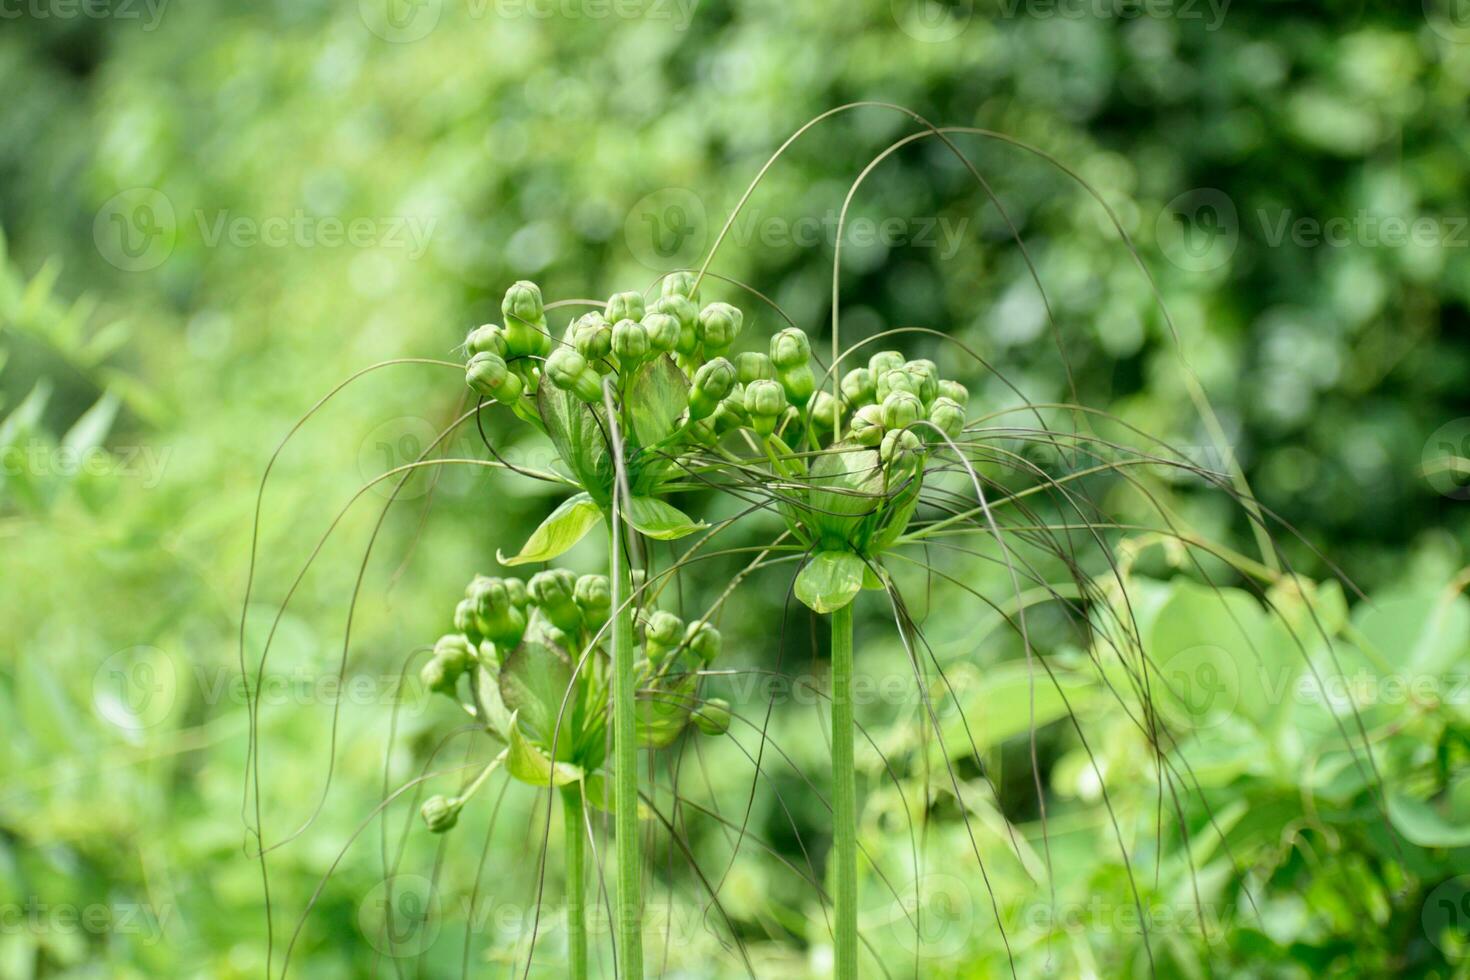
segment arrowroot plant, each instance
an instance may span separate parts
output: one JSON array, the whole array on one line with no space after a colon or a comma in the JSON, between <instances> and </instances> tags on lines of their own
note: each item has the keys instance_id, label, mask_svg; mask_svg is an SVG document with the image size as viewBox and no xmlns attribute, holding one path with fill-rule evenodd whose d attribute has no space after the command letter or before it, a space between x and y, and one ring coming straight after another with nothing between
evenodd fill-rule
<instances>
[{"instance_id":1,"label":"arrowroot plant","mask_svg":"<svg viewBox=\"0 0 1470 980\"><path fill-rule=\"evenodd\" d=\"M719 898L746 842L768 849L747 827L758 783L777 784L765 751L800 769L757 713L702 695L701 684L783 670L790 602L775 647L748 664L711 669L721 638L712 624L725 610L759 606L774 572L787 571L785 592L823 620L829 677L817 707L830 704L827 791L801 773L805 791L830 818L830 850L819 874L785 797L775 799L806 862L783 866L817 896L823 922L801 940L814 947L830 935L832 975L941 975L924 955L924 848L935 820L957 824L989 901L1003 971L1052 961L1065 930L1014 928L1014 905L1040 893L1051 907L1087 886L1053 858L1049 753L1066 751L1069 779L1089 785L1090 801L1142 923L1130 966L1163 973L1144 913L1164 887L1190 893L1195 907L1228 901L1254 916L1263 886L1232 847L1238 812L1213 782L1208 732L1219 720L1198 694L1224 695L1232 722L1279 733L1293 713L1264 681L1342 674L1332 585L1298 577L1275 544L1285 526L1252 497L1230 454L1217 472L1125 420L1067 397L1033 397L945 328L902 326L844 339L840 306L842 222L834 258L829 361L814 357L812 337L762 293L708 271L716 251L763 176L794 141L825 118L861 108L900 113L919 127L881 152L851 185L841 220L867 176L890 155L922 140L937 140L968 170L1011 235L1049 315L1052 304L1010 213L954 139L979 137L1044 159L1091 196L1130 251L1126 230L1097 192L1043 152L989 130L938 127L899 107L865 104L834 109L799 129L752 182L700 269L667 273L645 292L545 303L537 285L519 281L504 294L503 321L470 331L461 362L417 361L462 371L478 401L417 458L379 481L457 466L509 471L554 485L567 496L501 565L548 564L600 527L609 560L605 576L546 568L529 579L475 577L420 675L426 687L449 696L499 752L450 771L430 769L445 743L430 753L420 777L385 791L378 815L431 780L469 771L456 794L431 796L419 809L431 832L451 830L496 771L539 789L563 802L569 974L588 975L586 844L596 844L592 814L610 814L617 881L609 894L618 977L637 978L644 972L643 824L656 829L691 870L708 907L718 904L743 972L757 975L744 938ZM894 628L913 694L913 715L890 714L876 738L856 717L855 675L886 641L855 626L867 590ZM677 781L691 722L752 769L742 820L693 799ZM1339 771L1358 775L1338 802L1391 821L1370 735L1355 707L1314 720ZM498 405L554 447L552 470L514 464L485 437L481 416ZM865 879L892 898L912 956L895 958L861 924ZM1194 524L1192 501L1204 496L1227 503L1259 546L1254 560ZM1025 734L1030 826L1000 782L998 742ZM683 617L690 570L749 555L700 615ZM895 810L911 844L906 867L860 828L866 805ZM256 711L252 710L252 777L246 819L260 860L301 832L270 842L262 832ZM437 456L441 442L473 419L491 459ZM1222 428L1182 358L1179 369L1204 431L1224 451ZM752 296L786 327L767 333L737 305L703 295L724 288L745 307ZM702 832L720 833L730 850L718 874L697 862ZM1154 806L1115 801L1119 778L1150 782ZM1212 939L1204 930L1164 943L1175 967L1199 970L1180 947ZM1023 869L1024 894L1009 893L992 875L997 860ZM1206 878L1196 865L1201 854L1222 854L1225 870ZM912 874L917 895L906 903L892 879ZM1126 761L1109 755L1119 737L1134 747ZM639 748L650 751L648 780L639 780ZM1065 376L1067 342L1051 322ZM701 498L719 518L689 516ZM524 971L536 955L533 927Z\"/></svg>"}]
</instances>

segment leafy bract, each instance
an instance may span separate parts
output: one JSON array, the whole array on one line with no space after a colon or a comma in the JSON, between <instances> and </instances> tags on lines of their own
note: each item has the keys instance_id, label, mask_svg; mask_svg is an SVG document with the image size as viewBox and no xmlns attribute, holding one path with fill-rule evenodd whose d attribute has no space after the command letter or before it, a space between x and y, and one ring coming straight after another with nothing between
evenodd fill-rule
<instances>
[{"instance_id":1,"label":"leafy bract","mask_svg":"<svg viewBox=\"0 0 1470 980\"><path fill-rule=\"evenodd\" d=\"M627 523L646 536L659 540L675 540L706 527L705 523L694 520L672 505L652 497L631 496L628 501L625 516Z\"/></svg>"},{"instance_id":2,"label":"leafy bract","mask_svg":"<svg viewBox=\"0 0 1470 980\"><path fill-rule=\"evenodd\" d=\"M601 519L602 510L588 493L578 493L567 499L540 524L516 555L508 558L497 550L497 561L507 566L549 561L561 555L574 546Z\"/></svg>"},{"instance_id":3,"label":"leafy bract","mask_svg":"<svg viewBox=\"0 0 1470 980\"><path fill-rule=\"evenodd\" d=\"M546 753L528 740L522 733L519 725L513 723L509 731L510 736L505 761L507 771L519 781L534 786L564 785L579 781L584 773L580 767L566 762L553 763Z\"/></svg>"},{"instance_id":4,"label":"leafy bract","mask_svg":"<svg viewBox=\"0 0 1470 980\"><path fill-rule=\"evenodd\" d=\"M540 385L536 396L538 411L546 427L547 433L561 459L575 480L600 505L605 506L610 498L612 482L612 466L603 430L590 407L570 393L550 385Z\"/></svg>"},{"instance_id":5,"label":"leafy bract","mask_svg":"<svg viewBox=\"0 0 1470 980\"><path fill-rule=\"evenodd\" d=\"M664 440L676 430L680 419L688 407L689 383L682 372L666 357L658 357L642 365L633 378L624 400L634 441L641 447L652 446Z\"/></svg>"},{"instance_id":6,"label":"leafy bract","mask_svg":"<svg viewBox=\"0 0 1470 980\"><path fill-rule=\"evenodd\" d=\"M554 747L558 758L568 759L574 751L573 722L580 710L576 692L572 690L572 664L558 648L532 640L525 640L507 656L501 666L499 684L501 697L506 707L518 716L520 725L533 740L549 748ZM561 719L560 735L553 735L559 715Z\"/></svg>"},{"instance_id":7,"label":"leafy bract","mask_svg":"<svg viewBox=\"0 0 1470 980\"><path fill-rule=\"evenodd\" d=\"M798 575L795 585L796 597L819 615L830 613L847 606L862 588L867 568L862 558L850 551L822 551L814 554Z\"/></svg>"}]
</instances>

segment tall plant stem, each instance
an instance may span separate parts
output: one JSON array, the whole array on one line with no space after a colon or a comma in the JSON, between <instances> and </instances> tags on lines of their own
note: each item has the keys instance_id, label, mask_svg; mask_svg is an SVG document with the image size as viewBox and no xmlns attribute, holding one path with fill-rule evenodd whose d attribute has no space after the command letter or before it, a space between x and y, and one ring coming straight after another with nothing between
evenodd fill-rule
<instances>
[{"instance_id":1,"label":"tall plant stem","mask_svg":"<svg viewBox=\"0 0 1470 980\"><path fill-rule=\"evenodd\" d=\"M572 980L587 980L588 954L585 915L583 798L580 783L574 783L562 788L566 848L565 861L567 890L566 907L568 930L569 975Z\"/></svg>"},{"instance_id":2,"label":"tall plant stem","mask_svg":"<svg viewBox=\"0 0 1470 980\"><path fill-rule=\"evenodd\" d=\"M831 673L833 802L835 926L835 980L857 980L857 963L856 797L855 788L853 694L853 623L851 602L831 614Z\"/></svg>"},{"instance_id":3,"label":"tall plant stem","mask_svg":"<svg viewBox=\"0 0 1470 980\"><path fill-rule=\"evenodd\" d=\"M642 980L641 862L638 817L638 789L634 675L634 610L630 601L631 575L623 550L621 516L615 512L610 526L612 601L615 618L612 636L614 741L614 800L617 858L617 923L619 980Z\"/></svg>"}]
</instances>

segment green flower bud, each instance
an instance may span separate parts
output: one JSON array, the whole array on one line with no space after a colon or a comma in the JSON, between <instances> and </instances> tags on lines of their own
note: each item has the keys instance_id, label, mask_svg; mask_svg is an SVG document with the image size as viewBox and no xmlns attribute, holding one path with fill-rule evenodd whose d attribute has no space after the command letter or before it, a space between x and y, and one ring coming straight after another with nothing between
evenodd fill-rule
<instances>
[{"instance_id":1,"label":"green flower bud","mask_svg":"<svg viewBox=\"0 0 1470 980\"><path fill-rule=\"evenodd\" d=\"M572 634L582 626L582 613L575 601L576 575L567 569L549 569L533 575L528 585L528 590L532 599L549 621L559 629Z\"/></svg>"},{"instance_id":2,"label":"green flower bud","mask_svg":"<svg viewBox=\"0 0 1470 980\"><path fill-rule=\"evenodd\" d=\"M901 368L906 360L900 352L893 350L883 350L872 355L868 364L869 370L875 382L887 371Z\"/></svg>"},{"instance_id":3,"label":"green flower bud","mask_svg":"<svg viewBox=\"0 0 1470 980\"><path fill-rule=\"evenodd\" d=\"M921 402L922 380L904 369L889 370L877 378L877 396L879 404L885 403L889 395L896 391L903 391L914 395L919 398Z\"/></svg>"},{"instance_id":4,"label":"green flower bud","mask_svg":"<svg viewBox=\"0 0 1470 980\"><path fill-rule=\"evenodd\" d=\"M712 736L724 734L730 727L732 715L730 702L719 698L711 698L700 704L692 713L692 721L703 734Z\"/></svg>"},{"instance_id":5,"label":"green flower bud","mask_svg":"<svg viewBox=\"0 0 1470 980\"><path fill-rule=\"evenodd\" d=\"M770 359L778 370L790 370L807 365L811 354L810 342L805 333L799 329L794 327L784 329L773 336L770 345Z\"/></svg>"},{"instance_id":6,"label":"green flower bud","mask_svg":"<svg viewBox=\"0 0 1470 980\"><path fill-rule=\"evenodd\" d=\"M457 604L453 619L455 629L472 638L479 636L480 632L476 620L476 602L470 598L466 598Z\"/></svg>"},{"instance_id":7,"label":"green flower bud","mask_svg":"<svg viewBox=\"0 0 1470 980\"><path fill-rule=\"evenodd\" d=\"M911 376L917 378L920 386L918 393L921 400L926 406L931 404L938 394L938 384L939 380L937 367L933 361L926 359L917 359L906 362L903 369Z\"/></svg>"},{"instance_id":8,"label":"green flower bud","mask_svg":"<svg viewBox=\"0 0 1470 980\"><path fill-rule=\"evenodd\" d=\"M470 668L477 660L477 650L463 633L441 635L434 647L434 657L442 661L446 672L453 674L456 678Z\"/></svg>"},{"instance_id":9,"label":"green flower bud","mask_svg":"<svg viewBox=\"0 0 1470 980\"><path fill-rule=\"evenodd\" d=\"M939 396L948 398L963 407L968 406L970 394L967 388L961 383L950 380L939 380L938 385Z\"/></svg>"},{"instance_id":10,"label":"green flower bud","mask_svg":"<svg viewBox=\"0 0 1470 980\"><path fill-rule=\"evenodd\" d=\"M702 664L709 664L719 657L722 647L722 638L719 630L707 622L701 623L697 621L689 624L685 636L685 642L688 649L698 657Z\"/></svg>"},{"instance_id":11,"label":"green flower bud","mask_svg":"<svg viewBox=\"0 0 1470 980\"><path fill-rule=\"evenodd\" d=\"M744 407L744 386L737 384L731 391L730 395L719 403L710 420L717 434L723 434L750 424L750 418Z\"/></svg>"},{"instance_id":12,"label":"green flower bud","mask_svg":"<svg viewBox=\"0 0 1470 980\"><path fill-rule=\"evenodd\" d=\"M736 371L733 365L724 357L717 357L703 364L695 373L690 396L690 418L697 420L709 416L723 399L727 397L735 385Z\"/></svg>"},{"instance_id":13,"label":"green flower bud","mask_svg":"<svg viewBox=\"0 0 1470 980\"><path fill-rule=\"evenodd\" d=\"M803 404L810 398L815 388L815 378L812 368L805 363L796 368L788 370L778 370L778 380L784 389L789 400L796 404Z\"/></svg>"},{"instance_id":14,"label":"green flower bud","mask_svg":"<svg viewBox=\"0 0 1470 980\"><path fill-rule=\"evenodd\" d=\"M500 647L510 648L517 645L524 634L527 622L525 613L515 603L505 580L493 578L477 581L474 595L470 599L474 604L476 627L480 633Z\"/></svg>"},{"instance_id":15,"label":"green flower bud","mask_svg":"<svg viewBox=\"0 0 1470 980\"><path fill-rule=\"evenodd\" d=\"M589 574L578 577L574 590L574 600L581 610L588 627L593 630L599 629L610 617L612 599L610 582L607 576L598 574Z\"/></svg>"},{"instance_id":16,"label":"green flower bud","mask_svg":"<svg viewBox=\"0 0 1470 980\"><path fill-rule=\"evenodd\" d=\"M775 430L776 424L787 407L786 394L781 385L774 381L761 379L753 382L745 387L744 408L750 416L752 428L762 436L770 435Z\"/></svg>"},{"instance_id":17,"label":"green flower bud","mask_svg":"<svg viewBox=\"0 0 1470 980\"><path fill-rule=\"evenodd\" d=\"M645 313L645 304L642 294L634 291L616 293L608 301L603 315L609 323L616 323L625 319L641 321Z\"/></svg>"},{"instance_id":18,"label":"green flower bud","mask_svg":"<svg viewBox=\"0 0 1470 980\"><path fill-rule=\"evenodd\" d=\"M850 423L850 433L853 440L864 446L875 447L879 445L884 435L882 412L878 405L864 405L856 411Z\"/></svg>"},{"instance_id":19,"label":"green flower bud","mask_svg":"<svg viewBox=\"0 0 1470 980\"><path fill-rule=\"evenodd\" d=\"M470 355L481 353L493 353L503 358L507 355L508 350L504 329L494 324L485 324L471 330L467 336L464 345L466 351Z\"/></svg>"},{"instance_id":20,"label":"green flower bud","mask_svg":"<svg viewBox=\"0 0 1470 980\"><path fill-rule=\"evenodd\" d=\"M730 304L718 302L706 306L699 315L697 334L707 353L718 354L729 348L740 334L743 323L743 315L740 310Z\"/></svg>"},{"instance_id":21,"label":"green flower bud","mask_svg":"<svg viewBox=\"0 0 1470 980\"><path fill-rule=\"evenodd\" d=\"M679 294L666 294L653 304L653 311L673 316L679 322L680 330L679 339L675 349L680 353L687 355L693 354L698 346L697 330L699 311L697 304L693 299Z\"/></svg>"},{"instance_id":22,"label":"green flower bud","mask_svg":"<svg viewBox=\"0 0 1470 980\"><path fill-rule=\"evenodd\" d=\"M521 579L513 577L507 577L501 581L513 605L523 610L530 604L530 598L525 584Z\"/></svg>"},{"instance_id":23,"label":"green flower bud","mask_svg":"<svg viewBox=\"0 0 1470 980\"><path fill-rule=\"evenodd\" d=\"M876 403L876 387L872 372L867 368L860 367L850 371L842 378L841 389L844 397L849 405L856 407Z\"/></svg>"},{"instance_id":24,"label":"green flower bud","mask_svg":"<svg viewBox=\"0 0 1470 980\"><path fill-rule=\"evenodd\" d=\"M820 432L829 433L833 430L835 421L841 416L841 405L828 390L823 389L812 394L807 403L808 414L812 428Z\"/></svg>"},{"instance_id":25,"label":"green flower bud","mask_svg":"<svg viewBox=\"0 0 1470 980\"><path fill-rule=\"evenodd\" d=\"M678 616L666 611L656 611L648 618L644 627L645 653L650 663L657 665L678 645L684 634L684 624Z\"/></svg>"},{"instance_id":26,"label":"green flower bud","mask_svg":"<svg viewBox=\"0 0 1470 980\"><path fill-rule=\"evenodd\" d=\"M952 439L958 436L962 430L966 421L966 414L964 408L957 402L945 396L940 396L935 401L930 409L929 420L949 437Z\"/></svg>"},{"instance_id":27,"label":"green flower bud","mask_svg":"<svg viewBox=\"0 0 1470 980\"><path fill-rule=\"evenodd\" d=\"M920 439L910 430L892 429L883 436L879 456L885 464L894 465L909 462L921 452L923 445Z\"/></svg>"},{"instance_id":28,"label":"green flower bud","mask_svg":"<svg viewBox=\"0 0 1470 980\"><path fill-rule=\"evenodd\" d=\"M631 319L624 319L614 324L612 336L612 349L624 366L633 366L648 357L651 349L650 335L643 325Z\"/></svg>"},{"instance_id":29,"label":"green flower bud","mask_svg":"<svg viewBox=\"0 0 1470 980\"><path fill-rule=\"evenodd\" d=\"M758 352L743 352L735 356L734 363L738 373L738 379L741 384L748 385L757 380L775 380L777 376L775 366L768 355Z\"/></svg>"},{"instance_id":30,"label":"green flower bud","mask_svg":"<svg viewBox=\"0 0 1470 980\"><path fill-rule=\"evenodd\" d=\"M537 285L528 281L518 281L507 290L501 307L504 318L508 351L513 356L544 354L550 349L551 341L547 328L541 292Z\"/></svg>"},{"instance_id":31,"label":"green flower bud","mask_svg":"<svg viewBox=\"0 0 1470 980\"><path fill-rule=\"evenodd\" d=\"M697 276L694 272L682 271L669 274L662 280L661 293L663 297L674 296L686 297L697 304L700 296L696 287Z\"/></svg>"},{"instance_id":32,"label":"green flower bud","mask_svg":"<svg viewBox=\"0 0 1470 980\"><path fill-rule=\"evenodd\" d=\"M509 370L505 360L499 355L489 351L474 354L466 366L466 381L470 388L478 394L506 404L514 403L521 395L524 389L521 378Z\"/></svg>"},{"instance_id":33,"label":"green flower bud","mask_svg":"<svg viewBox=\"0 0 1470 980\"><path fill-rule=\"evenodd\" d=\"M644 317L641 324L647 335L649 345L652 351L662 353L672 352L678 344L680 333L679 319L671 314L658 312L651 312Z\"/></svg>"},{"instance_id":34,"label":"green flower bud","mask_svg":"<svg viewBox=\"0 0 1470 980\"><path fill-rule=\"evenodd\" d=\"M458 675L451 675L445 662L435 655L425 662L420 671L420 678L425 687L432 692L455 696L455 685Z\"/></svg>"},{"instance_id":35,"label":"green flower bud","mask_svg":"<svg viewBox=\"0 0 1470 980\"><path fill-rule=\"evenodd\" d=\"M602 387L597 375L589 366L585 358L577 350L561 347L551 353L545 363L544 372L554 385L574 395L585 402L596 403L602 399Z\"/></svg>"},{"instance_id":36,"label":"green flower bud","mask_svg":"<svg viewBox=\"0 0 1470 980\"><path fill-rule=\"evenodd\" d=\"M451 799L441 795L435 795L427 799L421 807L421 815L431 832L437 834L446 832L456 825L462 804L456 799Z\"/></svg>"},{"instance_id":37,"label":"green flower bud","mask_svg":"<svg viewBox=\"0 0 1470 980\"><path fill-rule=\"evenodd\" d=\"M593 312L584 315L575 322L571 331L573 347L593 368L604 374L611 368L605 361L612 349L613 327L600 313Z\"/></svg>"},{"instance_id":38,"label":"green flower bud","mask_svg":"<svg viewBox=\"0 0 1470 980\"><path fill-rule=\"evenodd\" d=\"M912 425L925 417L923 405L917 396L907 391L895 390L886 397L882 405L881 414L882 421L886 429L901 429Z\"/></svg>"}]
</instances>

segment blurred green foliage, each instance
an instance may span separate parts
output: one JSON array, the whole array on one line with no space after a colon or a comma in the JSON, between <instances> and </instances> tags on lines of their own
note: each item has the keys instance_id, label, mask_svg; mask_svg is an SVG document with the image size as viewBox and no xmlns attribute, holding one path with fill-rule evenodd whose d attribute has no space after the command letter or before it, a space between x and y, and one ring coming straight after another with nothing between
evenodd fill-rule
<instances>
[{"instance_id":1,"label":"blurred green foliage","mask_svg":"<svg viewBox=\"0 0 1470 980\"><path fill-rule=\"evenodd\" d=\"M903 910L928 909L925 976L1000 976L1007 957L971 848L981 847L1021 975L1146 972L1133 890L1150 913L1157 968L1168 975L1466 975L1470 613L1458 593L1469 528L1456 460L1466 456L1470 253L1465 166L1470 40L1447 4L1172 5L1139 17L1042 2L643 3L633 17L587 3L149 3L78 6L42 0L7 10L0 41L0 224L7 242L0 277L0 625L0 911L0 976L260 976L266 963L261 881L240 822L248 727L235 645L250 558L253 496L272 449L306 409L348 375L386 357L445 357L515 278L534 277L555 297L599 297L699 259L769 153L814 114L856 99L904 104L938 124L983 127L1034 143L1077 171L1115 211L1172 311L1178 346L1136 263L1096 202L1047 162L1000 141L955 135L1004 209L932 138L887 157L855 195L852 219L896 234L843 239L843 340L896 324L934 325L969 343L1036 403L1073 398L1026 257L1045 287L1078 400L1209 455L1179 370L1180 351L1203 380L1255 490L1320 551L1283 535L1287 558L1319 582L1338 564L1374 598L1346 597L1326 630L1353 685L1337 702L1297 694L1303 659L1245 590L1229 600L1257 631L1247 650L1195 633L1222 607L1175 564L1145 555L1137 572L1154 656L1192 676L1251 678L1261 656L1276 692L1231 688L1224 718L1174 705L1198 789L1171 800L1136 727L1080 649L1048 645L1098 769L1048 687L1034 687L1049 811L1044 841L1028 762L1029 680L1019 645L938 613L966 599L938 586L926 629L979 733L993 794L971 765L959 796L913 760L925 757L912 691L858 713L884 753L907 760L896 783L868 756L863 840L899 896L871 877L865 931L901 975L917 950ZM410 650L443 630L444 603L556 502L533 483L451 469L412 485L377 540L352 627L350 696L334 689L347 604L383 495L371 490L335 531L278 628L260 734L269 825L288 829L313 812L332 758L333 787L309 836L273 857L276 963L318 881L381 797L389 706L402 710L392 772L406 779L453 723L397 682ZM264 502L247 659L254 663L277 604L321 534L361 482L414 458L465 403L458 371L411 364L370 373L319 413L277 464ZM754 285L816 334L830 315L832 229L850 183L871 159L915 128L902 114L873 107L823 122L766 176L712 267ZM795 768L769 762L745 847L719 893L763 976L807 976L823 963L825 926L813 886L788 867L822 866L825 810L802 775L824 771L819 712L793 691L771 726ZM292 960L298 972L327 977L387 972L368 926L384 877L374 828L324 887ZM473 919L476 957L523 952L541 826L532 797L510 793L487 859L493 887ZM739 969L715 936L726 927L662 848L651 897L672 925L669 962L690 977ZM463 820L427 973L456 976L483 811ZM724 631L741 663L769 670L787 582L767 575ZM755 737L739 723L703 766L725 817L744 812ZM1183 485L1171 503L1200 534L1250 548L1246 517L1222 495ZM878 609L860 625L873 678L913 678ZM688 837L704 868L724 868L729 829L691 819ZM924 900L915 903L908 826L926 811ZM1377 808L1360 737L1389 781L1390 836ZM766 693L731 683L731 701L758 721ZM1000 382L975 377L976 405L1011 404ZM545 926L544 976L558 976L555 926ZM483 454L473 429L452 439L447 455ZM969 568L967 583L1005 592L995 569ZM429 867L430 845L413 837L409 865ZM1211 916L1208 948L1186 920ZM1326 645L1304 651L1329 674ZM1136 859L1131 883L1116 838Z\"/></svg>"}]
</instances>

